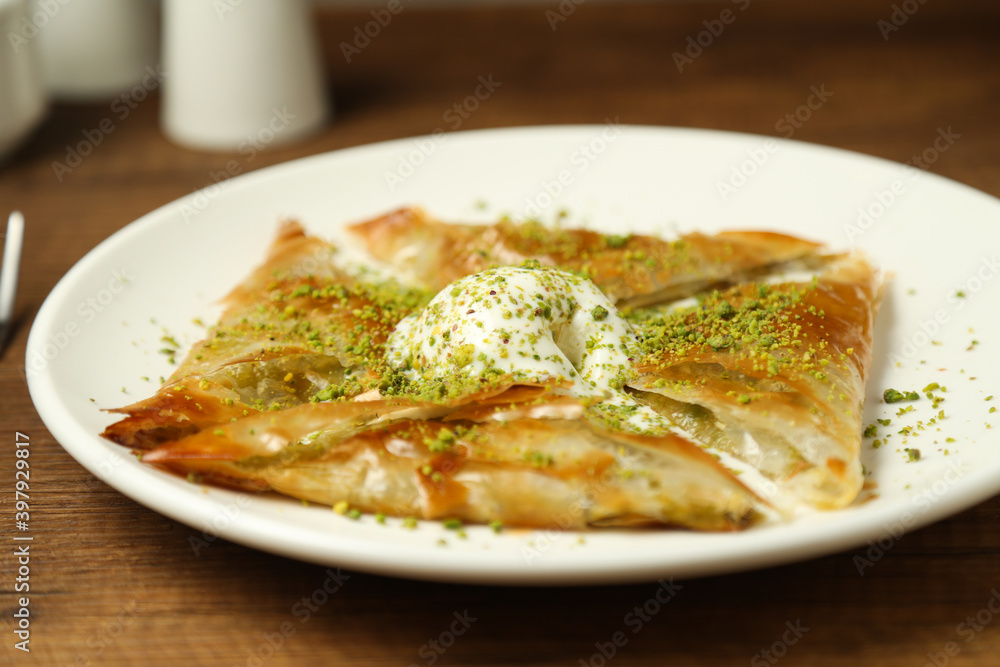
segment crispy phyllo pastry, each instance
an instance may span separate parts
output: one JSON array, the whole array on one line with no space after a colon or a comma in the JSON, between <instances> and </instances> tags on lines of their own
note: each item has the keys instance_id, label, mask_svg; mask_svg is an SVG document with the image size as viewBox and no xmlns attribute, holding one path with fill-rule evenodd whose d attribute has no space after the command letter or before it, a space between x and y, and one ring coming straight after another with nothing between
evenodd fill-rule
<instances>
[{"instance_id":1,"label":"crispy phyllo pastry","mask_svg":"<svg viewBox=\"0 0 1000 667\"><path fill-rule=\"evenodd\" d=\"M478 415L454 413L439 419L393 418L408 405L382 401L320 403L295 407L276 414L265 413L165 444L145 454L142 461L238 488L277 491L297 498L330 505L343 503L357 511L427 519L446 519L541 528L579 529L594 526L670 525L712 531L741 529L759 517L757 497L711 456L676 434L638 436L614 431L580 417L582 409L571 409L576 400L549 393L539 395L514 389L517 395L493 402ZM556 403L554 410L544 410L548 401Z\"/></svg>"},{"instance_id":2,"label":"crispy phyllo pastry","mask_svg":"<svg viewBox=\"0 0 1000 667\"><path fill-rule=\"evenodd\" d=\"M532 221L517 223L505 219L493 225L449 224L435 220L418 208L405 208L349 228L362 239L369 253L400 271L408 279L436 291L466 275L478 273L492 266L517 265L530 258L547 265L584 274L620 308L658 303L681 298L712 287L743 281L795 262L814 267L825 259L818 254L819 244L778 233L754 231L735 231L709 235L691 233L672 240L640 235L609 235L583 229L554 228Z\"/></svg>"},{"instance_id":3,"label":"crispy phyllo pastry","mask_svg":"<svg viewBox=\"0 0 1000 667\"><path fill-rule=\"evenodd\" d=\"M246 491L272 491L348 512L546 528L669 526L711 531L744 529L774 510L785 516L790 505L829 510L851 503L861 486L861 417L882 277L861 256L830 253L815 243L771 232L690 233L671 241L639 235L618 236L504 220L489 226L443 224L412 208L350 227L384 268L344 263L333 246L285 222L263 262L222 301L222 315L153 397L113 411L126 416L102 435L142 453L143 462L180 475ZM774 272L820 270L813 279L788 280Z\"/></svg>"},{"instance_id":4,"label":"crispy phyllo pastry","mask_svg":"<svg viewBox=\"0 0 1000 667\"><path fill-rule=\"evenodd\" d=\"M865 385L872 359L873 326L881 295L881 277L861 256L844 256L811 282L748 283L703 295L692 307L655 309L632 313L646 352L636 365L638 377L629 383L646 402L701 442L748 462L797 500L818 508L840 508L852 502L863 483L859 456Z\"/></svg>"},{"instance_id":5,"label":"crispy phyllo pastry","mask_svg":"<svg viewBox=\"0 0 1000 667\"><path fill-rule=\"evenodd\" d=\"M272 244L265 261L222 301L223 312L218 323L209 330L205 339L196 344L155 396L113 411L128 417L110 426L102 435L125 446L142 449L265 410L275 410L322 398L361 393L365 385L378 379L368 360L378 356L398 320L427 301L427 293L405 288L390 280L374 283L358 281L334 263L335 247L306 233L297 222L285 222Z\"/></svg>"}]
</instances>

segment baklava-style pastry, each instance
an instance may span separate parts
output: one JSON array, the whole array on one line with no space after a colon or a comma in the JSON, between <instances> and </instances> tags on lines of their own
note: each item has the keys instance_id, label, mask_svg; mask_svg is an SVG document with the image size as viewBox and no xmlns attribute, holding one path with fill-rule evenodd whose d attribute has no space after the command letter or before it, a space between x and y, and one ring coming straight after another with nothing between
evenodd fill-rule
<instances>
[{"instance_id":1,"label":"baklava-style pastry","mask_svg":"<svg viewBox=\"0 0 1000 667\"><path fill-rule=\"evenodd\" d=\"M597 526L669 525L711 531L742 529L759 517L760 500L712 457L677 434L646 436L615 432L583 418L570 397L527 393L507 396L477 415L468 413L433 419L396 418L407 406L385 401L311 403L275 413L263 413L163 445L143 455L143 461L183 474L195 474L215 483L251 490L272 490L305 500L335 506L342 502L357 511L397 516L558 529L578 529ZM548 400L559 404L555 412L541 409Z\"/></svg>"},{"instance_id":2,"label":"baklava-style pastry","mask_svg":"<svg viewBox=\"0 0 1000 667\"><path fill-rule=\"evenodd\" d=\"M831 254L810 241L768 232L690 233L673 240L501 221L493 225L447 225L415 209L404 209L349 228L391 272L345 263L335 248L291 222L283 223L263 262L222 301L222 315L154 396L114 411L125 416L101 435L141 453L141 461L173 473L248 492L272 491L350 512L558 529L663 525L711 531L744 529L776 508L782 514L790 504L829 510L853 501L861 487L861 417L883 277L859 254ZM738 458L781 491L765 500L725 466ZM775 270L821 269L813 280L776 279Z\"/></svg>"},{"instance_id":3,"label":"baklava-style pastry","mask_svg":"<svg viewBox=\"0 0 1000 667\"><path fill-rule=\"evenodd\" d=\"M403 273L406 279L422 285L435 292L463 276L478 273L492 266L517 265L528 259L581 274L593 281L620 309L669 301L716 286L741 282L793 262L813 267L825 261L816 243L778 233L755 231L731 231L710 235L690 233L671 240L635 234L609 235L583 229L549 227L533 221L517 223L505 219L493 225L449 224L435 220L418 208L406 208L348 228L362 240L369 253Z\"/></svg>"},{"instance_id":4,"label":"baklava-style pastry","mask_svg":"<svg viewBox=\"0 0 1000 667\"><path fill-rule=\"evenodd\" d=\"M847 255L810 282L747 283L701 296L695 306L652 309L631 314L646 352L636 365L638 377L628 383L642 399L698 441L741 458L772 480L793 499L824 510L842 507L853 501L862 484L860 453L865 386L872 359L873 324L881 296L882 277L859 255Z\"/></svg>"},{"instance_id":5,"label":"baklava-style pastry","mask_svg":"<svg viewBox=\"0 0 1000 667\"><path fill-rule=\"evenodd\" d=\"M142 449L261 411L289 407L313 400L361 393L376 376L369 359L379 356L389 334L400 319L423 304L429 296L421 291L404 288L393 281L361 282L334 263L335 247L305 232L297 222L284 222L263 263L222 300L223 314L204 339L195 344L174 372L153 397L110 411L126 415L125 419L109 426L102 435L125 446Z\"/></svg>"}]
</instances>

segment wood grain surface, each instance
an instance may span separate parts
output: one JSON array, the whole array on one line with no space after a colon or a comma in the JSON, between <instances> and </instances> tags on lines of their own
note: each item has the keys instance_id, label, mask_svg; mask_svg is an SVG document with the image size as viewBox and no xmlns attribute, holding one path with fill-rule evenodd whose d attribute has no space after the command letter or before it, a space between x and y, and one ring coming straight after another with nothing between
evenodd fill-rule
<instances>
[{"instance_id":1,"label":"wood grain surface","mask_svg":"<svg viewBox=\"0 0 1000 667\"><path fill-rule=\"evenodd\" d=\"M988 608L1000 585L1000 497L900 539L862 578L852 559L867 547L785 567L686 581L674 599L634 631L624 618L654 595L656 584L587 588L502 588L424 583L344 571L340 589L314 611L297 604L325 585L327 570L219 541L195 555L188 543L193 530L148 510L95 479L63 451L42 425L28 397L22 370L28 329L43 299L63 274L95 244L144 213L201 187L234 156L193 152L171 145L158 130L158 97L154 94L121 118L105 105L57 105L29 143L0 170L0 213L21 208L28 222L15 331L0 363L2 573L0 603L3 664L74 665L771 665L1000 665L1000 618ZM503 86L460 124L461 129L556 123L599 123L609 116L624 123L702 127L781 136L780 122L806 101L814 85L833 93L793 137L904 162L931 146L941 127L961 135L929 168L998 197L1000 189L1000 6L996 2L899 1L914 13L883 36L894 10L890 0L813 3L778 0L618 5L579 4L551 28L551 5L425 10L409 4L348 64L340 46L371 18L365 10L324 9L318 16L337 119L309 142L262 152L240 167L247 172L308 154L446 129L445 113L473 91L478 76L491 76ZM31 654L14 649L16 559L12 556L15 430L31 437ZM115 127L80 165L59 180L51 165L108 116ZM735 19L679 72L674 56L727 9ZM449 636L456 614L468 616L461 636Z\"/></svg>"}]
</instances>

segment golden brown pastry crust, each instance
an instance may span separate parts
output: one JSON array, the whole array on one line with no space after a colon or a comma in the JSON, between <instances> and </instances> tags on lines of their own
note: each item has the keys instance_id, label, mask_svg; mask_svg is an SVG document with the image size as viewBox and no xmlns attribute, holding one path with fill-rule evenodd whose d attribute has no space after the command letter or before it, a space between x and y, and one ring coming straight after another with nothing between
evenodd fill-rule
<instances>
[{"instance_id":1,"label":"golden brown pastry crust","mask_svg":"<svg viewBox=\"0 0 1000 667\"><path fill-rule=\"evenodd\" d=\"M580 418L533 418L516 414L519 403L525 413L538 410L542 396L516 388L495 405L505 405L504 420L486 414L483 421L460 420L457 412L444 420L397 418L408 406L384 401L323 403L298 406L276 414L265 413L165 444L144 455L144 461L181 474L196 474L215 483L250 490L273 490L305 500L333 505L343 502L360 511L392 515L544 528L577 529L593 526L668 524L702 530L738 530L755 521L760 500L711 457L678 435L642 436L611 432ZM562 403L574 399L547 397Z\"/></svg>"},{"instance_id":2,"label":"golden brown pastry crust","mask_svg":"<svg viewBox=\"0 0 1000 667\"><path fill-rule=\"evenodd\" d=\"M392 397L385 369L372 367L396 323L431 295L361 284L336 265L332 246L306 234L295 222L284 224L263 263L223 300L224 314L155 396L118 410L127 418L107 428L103 436L144 453L143 461L178 474L193 474L217 484L255 491L273 490L303 499L388 514L542 527L673 525L702 530L733 530L752 524L764 503L690 439L677 434L631 436L594 417L587 405L546 385L526 386L501 378L430 398ZM840 507L851 500L860 484L858 449L864 382L871 360L872 323L879 296L878 276L861 258L842 258L814 285L786 283L767 288L772 302L788 301L775 317L758 319L753 338L715 330L693 310L681 346L673 329L665 339L668 310L635 311L648 350L631 390L700 441L742 457L816 507ZM691 233L672 243L642 236L614 237L583 230L552 231L504 222L487 227L442 224L411 208L354 227L375 254L436 287L495 263L518 263L527 258L587 273L620 302L631 305L670 298L747 277L796 259L824 261L815 243L766 232L729 232L710 237ZM725 302L733 313L758 312L752 301L767 301L756 284L744 284L704 298L703 307L716 308ZM761 439L763 455L751 455L733 439L743 431ZM664 319L665 344L656 346L657 318Z\"/></svg>"},{"instance_id":3,"label":"golden brown pastry crust","mask_svg":"<svg viewBox=\"0 0 1000 667\"><path fill-rule=\"evenodd\" d=\"M714 444L750 462L788 488L795 497L819 508L841 507L853 501L862 483L859 454L865 385L871 363L874 319L881 297L882 278L863 257L852 255L843 257L812 283L745 284L705 297L698 306L657 316L648 314L640 327L649 354L636 366L641 376L629 386L665 397L670 400L650 399L653 406L708 438L714 433ZM697 415L691 405L709 410ZM751 435L753 443L740 436Z\"/></svg>"},{"instance_id":4,"label":"golden brown pastry crust","mask_svg":"<svg viewBox=\"0 0 1000 667\"><path fill-rule=\"evenodd\" d=\"M298 223L287 221L282 224L263 262L222 300L223 312L218 323L207 332L206 338L195 344L175 371L154 397L111 411L128 417L108 427L102 435L120 444L141 449L264 410L295 406L335 386L339 392L360 393L360 381L374 373L366 362L373 350L377 353L400 318L422 303L421 296L376 293L347 274L332 261L336 251L333 245L307 234Z\"/></svg>"},{"instance_id":5,"label":"golden brown pastry crust","mask_svg":"<svg viewBox=\"0 0 1000 667\"><path fill-rule=\"evenodd\" d=\"M418 208L405 208L349 228L362 239L368 252L436 292L459 278L499 265L515 265L532 258L544 264L585 274L620 308L673 300L718 285L742 281L775 266L796 260L819 262L819 244L777 233L733 231L710 236L692 232L670 242L646 235L608 235L584 229L553 229L532 221L518 224L507 220L488 226L443 223L431 218Z\"/></svg>"}]
</instances>

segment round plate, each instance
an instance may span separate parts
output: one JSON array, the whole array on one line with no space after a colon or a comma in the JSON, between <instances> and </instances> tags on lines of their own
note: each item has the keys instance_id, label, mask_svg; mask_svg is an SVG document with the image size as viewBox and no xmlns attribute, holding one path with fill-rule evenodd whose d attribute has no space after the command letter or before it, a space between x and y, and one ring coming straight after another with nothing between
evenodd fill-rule
<instances>
[{"instance_id":1,"label":"round plate","mask_svg":"<svg viewBox=\"0 0 1000 667\"><path fill-rule=\"evenodd\" d=\"M990 413L1000 360L999 301L1000 201L970 188L910 167L835 149L750 135L608 124L604 126L536 127L458 133L394 141L310 157L241 176L168 204L122 229L83 258L53 290L34 321L25 366L33 401L51 434L86 468L125 495L191 527L192 552L209 548L217 537L306 561L383 574L448 581L523 584L595 584L705 575L789 562L870 543L869 558L855 560L860 570L872 566L902 533L977 504L1000 491L1000 418ZM881 448L868 438L861 449L870 487L851 508L762 525L738 534L702 534L672 530L521 531L468 527L466 538L431 521L408 531L395 519L382 526L369 516L354 520L277 495L249 495L193 484L138 463L128 452L96 435L115 418L101 411L149 396L172 368L158 351L166 334L189 346L205 333L192 318L212 322L214 304L260 260L280 218L297 217L314 233L336 238L344 226L405 205L418 205L444 220L489 222L504 214L550 218L567 213L569 222L609 232L666 233L769 228L844 247L859 246L892 275L878 323L864 424L890 418L890 426L878 426ZM936 381L945 401L935 408L930 399L888 405L880 401L883 389L919 390ZM906 449L920 449L920 459L912 462Z\"/></svg>"}]
</instances>

